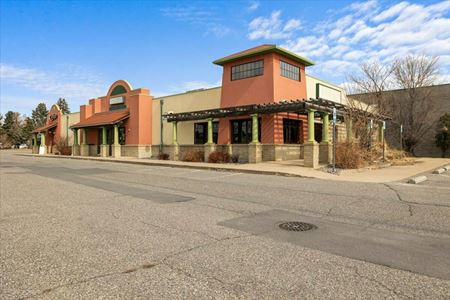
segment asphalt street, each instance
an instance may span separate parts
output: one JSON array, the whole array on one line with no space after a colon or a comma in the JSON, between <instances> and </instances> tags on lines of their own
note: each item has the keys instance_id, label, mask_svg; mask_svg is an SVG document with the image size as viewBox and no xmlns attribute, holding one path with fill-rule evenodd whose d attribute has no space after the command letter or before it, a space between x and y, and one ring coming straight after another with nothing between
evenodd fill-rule
<instances>
[{"instance_id":1,"label":"asphalt street","mask_svg":"<svg viewBox=\"0 0 450 300\"><path fill-rule=\"evenodd\" d=\"M11 151L0 151L0 299L306 299L450 299L450 172L437 175L428 174L429 181L416 185L399 182L384 184L347 182L300 178L124 164L105 162L23 156ZM314 225L311 231L287 231L280 228L280 224L296 221Z\"/></svg>"}]
</instances>

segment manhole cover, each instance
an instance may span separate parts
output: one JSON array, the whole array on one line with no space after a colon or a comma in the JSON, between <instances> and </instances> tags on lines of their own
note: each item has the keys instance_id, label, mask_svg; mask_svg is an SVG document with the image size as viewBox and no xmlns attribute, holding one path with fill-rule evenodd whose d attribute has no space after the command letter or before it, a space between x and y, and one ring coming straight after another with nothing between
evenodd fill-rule
<instances>
[{"instance_id":1,"label":"manhole cover","mask_svg":"<svg viewBox=\"0 0 450 300\"><path fill-rule=\"evenodd\" d=\"M279 228L289 231L305 231L317 229L317 226L314 225L309 223L299 222L293 221L295 222L286 222L279 224Z\"/></svg>"}]
</instances>

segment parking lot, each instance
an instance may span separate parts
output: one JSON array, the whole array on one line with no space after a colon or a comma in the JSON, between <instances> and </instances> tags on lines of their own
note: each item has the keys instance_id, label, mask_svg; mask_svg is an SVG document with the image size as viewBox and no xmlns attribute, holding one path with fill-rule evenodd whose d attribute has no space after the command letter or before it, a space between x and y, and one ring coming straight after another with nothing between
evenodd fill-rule
<instances>
[{"instance_id":1,"label":"parking lot","mask_svg":"<svg viewBox=\"0 0 450 300\"><path fill-rule=\"evenodd\" d=\"M285 298L308 299L449 299L450 292L450 172L437 175L427 174L429 180L417 185L400 182L381 184L348 182L150 166L20 156L5 150L1 154L1 230L0 299L140 298L145 299L281 299ZM290 224L292 229L311 229L304 231L287 231L279 227L286 222L301 222L314 225L303 227Z\"/></svg>"}]
</instances>

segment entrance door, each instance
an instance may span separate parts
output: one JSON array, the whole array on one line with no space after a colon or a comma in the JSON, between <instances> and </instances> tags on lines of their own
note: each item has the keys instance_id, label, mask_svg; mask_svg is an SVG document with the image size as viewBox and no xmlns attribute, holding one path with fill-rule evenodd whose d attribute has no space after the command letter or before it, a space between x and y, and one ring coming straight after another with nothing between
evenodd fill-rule
<instances>
[{"instance_id":1,"label":"entrance door","mask_svg":"<svg viewBox=\"0 0 450 300\"><path fill-rule=\"evenodd\" d=\"M97 154L100 155L100 147L102 143L103 140L102 135L103 135L102 132L103 131L102 128L98 128L97 133Z\"/></svg>"},{"instance_id":2,"label":"entrance door","mask_svg":"<svg viewBox=\"0 0 450 300\"><path fill-rule=\"evenodd\" d=\"M107 143L109 146L109 156L112 156L112 145L114 142L114 128L112 127L108 127L106 131L107 131Z\"/></svg>"}]
</instances>

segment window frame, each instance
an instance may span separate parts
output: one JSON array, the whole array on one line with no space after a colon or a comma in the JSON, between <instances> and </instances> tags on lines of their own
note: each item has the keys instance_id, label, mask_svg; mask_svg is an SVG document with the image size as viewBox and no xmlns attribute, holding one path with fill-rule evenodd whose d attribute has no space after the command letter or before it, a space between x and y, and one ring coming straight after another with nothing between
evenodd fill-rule
<instances>
[{"instance_id":1,"label":"window frame","mask_svg":"<svg viewBox=\"0 0 450 300\"><path fill-rule=\"evenodd\" d=\"M250 117L249 119L245 118L246 119L238 119L230 120L230 134L231 144L249 144L252 140L252 120ZM258 140L260 143L261 139L261 118L258 118ZM235 141L234 127L234 123L238 123L238 131L237 136L239 137L239 141ZM246 123L247 132L246 133L246 140L244 141L242 140L243 124Z\"/></svg>"},{"instance_id":2,"label":"window frame","mask_svg":"<svg viewBox=\"0 0 450 300\"><path fill-rule=\"evenodd\" d=\"M260 59L253 61L249 62L235 65L231 66L230 79L232 81L240 80L254 77L263 76L264 74L264 59ZM253 64L258 63L261 62L261 66L259 67L246 69L245 66L247 66ZM236 78L236 74L244 74L242 77ZM241 68L244 70L235 71L233 71L237 68ZM256 70L261 71L260 73L256 74ZM251 72L255 72L254 74L250 75ZM246 71L248 75L245 75Z\"/></svg>"},{"instance_id":3,"label":"window frame","mask_svg":"<svg viewBox=\"0 0 450 300\"><path fill-rule=\"evenodd\" d=\"M301 139L300 135L302 126L302 120L293 119L287 118L283 118L283 143L286 144L299 144L301 143ZM297 132L296 136L296 140L294 143L290 138L291 136L290 131L294 129L294 127Z\"/></svg>"},{"instance_id":4,"label":"window frame","mask_svg":"<svg viewBox=\"0 0 450 300\"><path fill-rule=\"evenodd\" d=\"M300 67L282 60L280 60L280 76L291 79L292 80L301 82L301 69ZM290 75L294 74L292 75L298 75L298 79L291 76ZM298 74L294 71L297 69L298 69ZM289 68L283 68L283 67L285 65Z\"/></svg>"},{"instance_id":5,"label":"window frame","mask_svg":"<svg viewBox=\"0 0 450 300\"><path fill-rule=\"evenodd\" d=\"M194 144L198 145L207 143L208 136L207 135L208 126L208 122L196 122L198 123L194 123ZM217 144L218 139L219 123L218 121L214 121L212 125L213 125L213 143ZM203 139L201 140L197 137L196 132L196 127L198 126L202 126L203 128Z\"/></svg>"}]
</instances>

